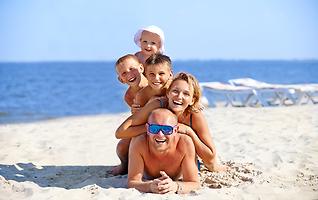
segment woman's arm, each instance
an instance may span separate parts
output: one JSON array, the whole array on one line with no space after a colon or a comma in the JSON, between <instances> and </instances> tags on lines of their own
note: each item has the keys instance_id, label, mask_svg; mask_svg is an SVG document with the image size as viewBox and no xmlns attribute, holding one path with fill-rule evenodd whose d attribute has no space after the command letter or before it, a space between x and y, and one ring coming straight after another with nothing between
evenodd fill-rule
<instances>
[{"instance_id":1,"label":"woman's arm","mask_svg":"<svg viewBox=\"0 0 318 200\"><path fill-rule=\"evenodd\" d=\"M182 170L183 182L177 182L178 186L176 193L180 194L184 193L188 193L199 188L200 187L200 183L198 173L198 169L195 162L192 161L195 159L195 147L190 137L186 136L183 136L183 141L184 145L180 145L184 148L185 154L184 158L182 161L181 166Z\"/></svg>"},{"instance_id":2,"label":"woman's arm","mask_svg":"<svg viewBox=\"0 0 318 200\"><path fill-rule=\"evenodd\" d=\"M209 163L214 162L214 160L216 156L216 151L215 146L213 142L212 137L209 130L207 122L202 112L200 110L200 112L192 114L192 128L186 125L182 125L180 131L188 135L192 138L193 141L195 146L196 152L203 161L205 163Z\"/></svg>"}]
</instances>

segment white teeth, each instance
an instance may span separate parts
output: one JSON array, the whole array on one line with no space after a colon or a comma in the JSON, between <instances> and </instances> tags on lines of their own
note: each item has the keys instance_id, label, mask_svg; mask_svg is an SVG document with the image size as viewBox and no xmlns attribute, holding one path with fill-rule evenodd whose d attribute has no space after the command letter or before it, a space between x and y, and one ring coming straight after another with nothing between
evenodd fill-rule
<instances>
[{"instance_id":1,"label":"white teeth","mask_svg":"<svg viewBox=\"0 0 318 200\"><path fill-rule=\"evenodd\" d=\"M132 78L127 81L132 82L137 78L134 77Z\"/></svg>"},{"instance_id":2,"label":"white teeth","mask_svg":"<svg viewBox=\"0 0 318 200\"><path fill-rule=\"evenodd\" d=\"M165 139L161 140L156 139L154 140L158 143L164 143L166 140Z\"/></svg>"},{"instance_id":3,"label":"white teeth","mask_svg":"<svg viewBox=\"0 0 318 200\"><path fill-rule=\"evenodd\" d=\"M152 84L156 85L160 85L162 83L158 82L156 82Z\"/></svg>"},{"instance_id":4,"label":"white teeth","mask_svg":"<svg viewBox=\"0 0 318 200\"><path fill-rule=\"evenodd\" d=\"M177 101L173 101L173 103L178 105L182 105L184 103Z\"/></svg>"}]
</instances>

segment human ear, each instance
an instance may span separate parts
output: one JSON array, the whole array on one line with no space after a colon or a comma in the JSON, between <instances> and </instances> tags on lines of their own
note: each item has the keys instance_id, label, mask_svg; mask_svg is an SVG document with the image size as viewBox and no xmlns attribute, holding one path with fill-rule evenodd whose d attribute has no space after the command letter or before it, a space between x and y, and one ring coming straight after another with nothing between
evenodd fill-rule
<instances>
[{"instance_id":1,"label":"human ear","mask_svg":"<svg viewBox=\"0 0 318 200\"><path fill-rule=\"evenodd\" d=\"M178 132L179 130L179 124L177 124L175 128L175 131Z\"/></svg>"},{"instance_id":2,"label":"human ear","mask_svg":"<svg viewBox=\"0 0 318 200\"><path fill-rule=\"evenodd\" d=\"M145 125L147 135L148 134L150 133L148 131L149 125L147 122Z\"/></svg>"},{"instance_id":3,"label":"human ear","mask_svg":"<svg viewBox=\"0 0 318 200\"><path fill-rule=\"evenodd\" d=\"M144 73L144 68L142 64L140 64L140 72L143 73Z\"/></svg>"},{"instance_id":4,"label":"human ear","mask_svg":"<svg viewBox=\"0 0 318 200\"><path fill-rule=\"evenodd\" d=\"M118 76L117 78L120 82L124 84L123 80Z\"/></svg>"},{"instance_id":5,"label":"human ear","mask_svg":"<svg viewBox=\"0 0 318 200\"><path fill-rule=\"evenodd\" d=\"M196 99L197 98L193 97L191 103L188 105L193 106L194 102L195 104Z\"/></svg>"}]
</instances>

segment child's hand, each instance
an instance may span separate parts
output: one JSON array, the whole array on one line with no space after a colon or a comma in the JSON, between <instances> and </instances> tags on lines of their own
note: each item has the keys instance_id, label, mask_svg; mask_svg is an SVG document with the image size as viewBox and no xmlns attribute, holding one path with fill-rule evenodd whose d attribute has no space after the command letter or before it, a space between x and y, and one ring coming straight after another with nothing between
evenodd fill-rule
<instances>
[{"instance_id":1,"label":"child's hand","mask_svg":"<svg viewBox=\"0 0 318 200\"><path fill-rule=\"evenodd\" d=\"M140 105L136 104L132 104L131 109L132 114L133 114L139 111L142 107Z\"/></svg>"}]
</instances>

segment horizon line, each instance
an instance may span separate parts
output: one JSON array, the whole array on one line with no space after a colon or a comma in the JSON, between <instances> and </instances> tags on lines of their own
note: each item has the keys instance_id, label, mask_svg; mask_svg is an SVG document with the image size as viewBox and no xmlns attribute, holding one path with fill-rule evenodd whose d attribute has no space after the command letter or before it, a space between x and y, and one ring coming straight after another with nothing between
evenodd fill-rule
<instances>
[{"instance_id":1,"label":"horizon line","mask_svg":"<svg viewBox=\"0 0 318 200\"><path fill-rule=\"evenodd\" d=\"M199 59L191 58L189 59L174 59L171 61L176 62L182 62L197 61L201 62L208 61L318 61L318 58L271 58L273 59L268 58L264 59L258 58L246 59L248 58L232 58L234 59L219 58ZM11 60L5 61L0 61L1 64L6 63L88 63L97 62L101 63L106 62L116 62L116 59L112 60L27 60L15 61Z\"/></svg>"}]
</instances>

